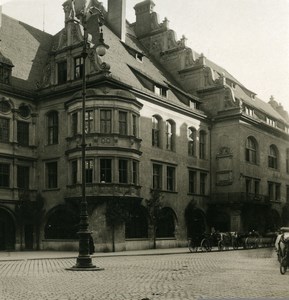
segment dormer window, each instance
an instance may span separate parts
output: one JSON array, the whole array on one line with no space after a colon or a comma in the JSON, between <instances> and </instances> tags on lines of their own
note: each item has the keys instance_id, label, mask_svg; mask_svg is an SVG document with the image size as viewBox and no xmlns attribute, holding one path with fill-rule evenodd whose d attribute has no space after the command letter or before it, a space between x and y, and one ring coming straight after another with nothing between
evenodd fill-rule
<instances>
[{"instance_id":1,"label":"dormer window","mask_svg":"<svg viewBox=\"0 0 289 300\"><path fill-rule=\"evenodd\" d=\"M155 85L154 88L154 92L155 94L163 97L167 97L167 89L164 87L159 85Z\"/></svg>"},{"instance_id":2,"label":"dormer window","mask_svg":"<svg viewBox=\"0 0 289 300\"><path fill-rule=\"evenodd\" d=\"M135 56L137 61L142 62L143 60L143 55L142 54L137 52Z\"/></svg>"},{"instance_id":3,"label":"dormer window","mask_svg":"<svg viewBox=\"0 0 289 300\"><path fill-rule=\"evenodd\" d=\"M12 69L12 67L14 67L11 60L7 58L0 52L0 83L7 84L11 83L10 82L10 80Z\"/></svg>"},{"instance_id":4,"label":"dormer window","mask_svg":"<svg viewBox=\"0 0 289 300\"><path fill-rule=\"evenodd\" d=\"M66 61L62 61L57 64L58 70L57 69L58 79L58 84L62 84L67 82L67 63Z\"/></svg>"},{"instance_id":5,"label":"dormer window","mask_svg":"<svg viewBox=\"0 0 289 300\"><path fill-rule=\"evenodd\" d=\"M0 65L0 83L9 84L10 82L10 78L11 68L8 68L6 65L5 67L2 63L2 65Z\"/></svg>"}]
</instances>

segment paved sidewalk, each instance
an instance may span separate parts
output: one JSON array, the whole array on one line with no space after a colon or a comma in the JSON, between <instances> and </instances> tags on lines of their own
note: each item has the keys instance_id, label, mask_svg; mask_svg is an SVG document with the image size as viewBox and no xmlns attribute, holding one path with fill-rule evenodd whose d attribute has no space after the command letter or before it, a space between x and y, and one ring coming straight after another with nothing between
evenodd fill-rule
<instances>
[{"instance_id":1,"label":"paved sidewalk","mask_svg":"<svg viewBox=\"0 0 289 300\"><path fill-rule=\"evenodd\" d=\"M72 251L9 251L11 252L5 251L0 252L0 261L28 260L41 259L54 259L75 258L78 256L78 252ZM105 253L103 252L97 252L92 255L92 257L120 256L153 255L176 254L189 253L189 249L185 247L186 248L180 248L158 249L138 250L132 251L110 252Z\"/></svg>"}]
</instances>

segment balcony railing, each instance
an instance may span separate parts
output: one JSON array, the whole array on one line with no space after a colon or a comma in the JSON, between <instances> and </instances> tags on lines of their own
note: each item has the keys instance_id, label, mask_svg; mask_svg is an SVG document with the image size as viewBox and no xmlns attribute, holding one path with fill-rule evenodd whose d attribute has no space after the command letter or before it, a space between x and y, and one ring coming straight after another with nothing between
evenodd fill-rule
<instances>
[{"instance_id":1,"label":"balcony railing","mask_svg":"<svg viewBox=\"0 0 289 300\"><path fill-rule=\"evenodd\" d=\"M90 197L91 196L99 196L103 197L107 196L124 197L140 197L140 191L141 187L136 185L130 184L105 183L95 183L91 184L87 184L86 187L86 196ZM73 185L67 186L66 195L67 198L70 198L81 197L82 193L81 186L81 184L75 184L77 185Z\"/></svg>"},{"instance_id":2,"label":"balcony railing","mask_svg":"<svg viewBox=\"0 0 289 300\"><path fill-rule=\"evenodd\" d=\"M268 195L256 194L247 193L241 192L233 192L231 193L219 193L213 194L212 193L210 202L213 203L223 204L227 204L232 203L232 204L237 203L243 203L264 204L269 204L270 202Z\"/></svg>"}]
</instances>

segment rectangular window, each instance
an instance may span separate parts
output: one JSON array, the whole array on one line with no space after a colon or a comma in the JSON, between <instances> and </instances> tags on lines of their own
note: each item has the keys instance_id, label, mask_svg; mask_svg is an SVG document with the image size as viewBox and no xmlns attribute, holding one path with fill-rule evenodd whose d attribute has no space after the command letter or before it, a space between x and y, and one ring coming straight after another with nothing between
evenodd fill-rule
<instances>
[{"instance_id":1,"label":"rectangular window","mask_svg":"<svg viewBox=\"0 0 289 300\"><path fill-rule=\"evenodd\" d=\"M135 138L137 135L137 119L136 115L132 115L132 134Z\"/></svg>"},{"instance_id":2,"label":"rectangular window","mask_svg":"<svg viewBox=\"0 0 289 300\"><path fill-rule=\"evenodd\" d=\"M246 194L250 194L252 191L251 190L251 186L252 180L250 178L246 178L245 185L246 183Z\"/></svg>"},{"instance_id":3,"label":"rectangular window","mask_svg":"<svg viewBox=\"0 0 289 300\"><path fill-rule=\"evenodd\" d=\"M194 171L189 171L189 193L196 193L196 172Z\"/></svg>"},{"instance_id":4,"label":"rectangular window","mask_svg":"<svg viewBox=\"0 0 289 300\"><path fill-rule=\"evenodd\" d=\"M255 195L259 195L260 193L260 182L257 180L255 180L254 183L254 193Z\"/></svg>"},{"instance_id":5,"label":"rectangular window","mask_svg":"<svg viewBox=\"0 0 289 300\"><path fill-rule=\"evenodd\" d=\"M17 140L19 145L24 146L28 146L29 144L29 123L20 121L18 121L17 124Z\"/></svg>"},{"instance_id":6,"label":"rectangular window","mask_svg":"<svg viewBox=\"0 0 289 300\"><path fill-rule=\"evenodd\" d=\"M78 169L77 160L75 160L71 162L71 182L73 185L77 184L77 179Z\"/></svg>"},{"instance_id":7,"label":"rectangular window","mask_svg":"<svg viewBox=\"0 0 289 300\"><path fill-rule=\"evenodd\" d=\"M268 182L268 193L269 199L270 201L274 200L274 183L270 182Z\"/></svg>"},{"instance_id":8,"label":"rectangular window","mask_svg":"<svg viewBox=\"0 0 289 300\"><path fill-rule=\"evenodd\" d=\"M135 161L133 161L132 164L132 183L136 185L138 184L138 163Z\"/></svg>"},{"instance_id":9,"label":"rectangular window","mask_svg":"<svg viewBox=\"0 0 289 300\"><path fill-rule=\"evenodd\" d=\"M100 113L100 129L101 133L111 133L111 121L112 123L111 114L111 110L101 110Z\"/></svg>"},{"instance_id":10,"label":"rectangular window","mask_svg":"<svg viewBox=\"0 0 289 300\"><path fill-rule=\"evenodd\" d=\"M48 115L48 145L58 144L58 114L57 112L53 112Z\"/></svg>"},{"instance_id":11,"label":"rectangular window","mask_svg":"<svg viewBox=\"0 0 289 300\"><path fill-rule=\"evenodd\" d=\"M5 143L9 142L9 119L4 118L0 118L0 142Z\"/></svg>"},{"instance_id":12,"label":"rectangular window","mask_svg":"<svg viewBox=\"0 0 289 300\"><path fill-rule=\"evenodd\" d=\"M85 133L87 134L92 132L93 126L93 110L86 110L85 113Z\"/></svg>"},{"instance_id":13,"label":"rectangular window","mask_svg":"<svg viewBox=\"0 0 289 300\"><path fill-rule=\"evenodd\" d=\"M30 168L27 166L17 166L17 187L23 189L29 189L29 172Z\"/></svg>"},{"instance_id":14,"label":"rectangular window","mask_svg":"<svg viewBox=\"0 0 289 300\"><path fill-rule=\"evenodd\" d=\"M167 190L170 191L175 191L175 168L173 167L167 166Z\"/></svg>"},{"instance_id":15,"label":"rectangular window","mask_svg":"<svg viewBox=\"0 0 289 300\"><path fill-rule=\"evenodd\" d=\"M123 135L127 135L127 112L124 112L120 111L119 114L119 134Z\"/></svg>"},{"instance_id":16,"label":"rectangular window","mask_svg":"<svg viewBox=\"0 0 289 300\"><path fill-rule=\"evenodd\" d=\"M275 201L280 201L281 199L281 184L275 184Z\"/></svg>"},{"instance_id":17,"label":"rectangular window","mask_svg":"<svg viewBox=\"0 0 289 300\"><path fill-rule=\"evenodd\" d=\"M9 187L10 183L10 166L11 165L7 164L0 163L0 187Z\"/></svg>"},{"instance_id":18,"label":"rectangular window","mask_svg":"<svg viewBox=\"0 0 289 300\"><path fill-rule=\"evenodd\" d=\"M57 188L58 184L58 177L57 166L57 162L49 162L51 163L46 163L46 186L48 189Z\"/></svg>"},{"instance_id":19,"label":"rectangular window","mask_svg":"<svg viewBox=\"0 0 289 300\"><path fill-rule=\"evenodd\" d=\"M162 166L158 164L153 164L153 189L162 189Z\"/></svg>"},{"instance_id":20,"label":"rectangular window","mask_svg":"<svg viewBox=\"0 0 289 300\"><path fill-rule=\"evenodd\" d=\"M83 57L76 57L74 60L74 77L75 79L79 79L82 78L83 74Z\"/></svg>"},{"instance_id":21,"label":"rectangular window","mask_svg":"<svg viewBox=\"0 0 289 300\"><path fill-rule=\"evenodd\" d=\"M88 185L89 184L93 182L93 160L91 159L87 159L85 162L85 178L86 176L85 181Z\"/></svg>"},{"instance_id":22,"label":"rectangular window","mask_svg":"<svg viewBox=\"0 0 289 300\"><path fill-rule=\"evenodd\" d=\"M128 164L127 160L119 160L119 183L127 183L128 181Z\"/></svg>"},{"instance_id":23,"label":"rectangular window","mask_svg":"<svg viewBox=\"0 0 289 300\"><path fill-rule=\"evenodd\" d=\"M286 202L289 203L289 187L287 184L286 189Z\"/></svg>"},{"instance_id":24,"label":"rectangular window","mask_svg":"<svg viewBox=\"0 0 289 300\"><path fill-rule=\"evenodd\" d=\"M201 195L205 195L206 193L206 186L207 174L205 173L200 173L200 193Z\"/></svg>"},{"instance_id":25,"label":"rectangular window","mask_svg":"<svg viewBox=\"0 0 289 300\"><path fill-rule=\"evenodd\" d=\"M100 159L100 174L101 182L104 183L108 183L112 182L112 160L110 159Z\"/></svg>"},{"instance_id":26,"label":"rectangular window","mask_svg":"<svg viewBox=\"0 0 289 300\"><path fill-rule=\"evenodd\" d=\"M71 117L71 127L72 135L75 136L78 132L78 116L77 112L75 113L73 113Z\"/></svg>"},{"instance_id":27,"label":"rectangular window","mask_svg":"<svg viewBox=\"0 0 289 300\"><path fill-rule=\"evenodd\" d=\"M58 80L58 84L62 84L67 82L67 62L65 61L61 62L60 61L57 65L58 69L57 68Z\"/></svg>"},{"instance_id":28,"label":"rectangular window","mask_svg":"<svg viewBox=\"0 0 289 300\"><path fill-rule=\"evenodd\" d=\"M204 132L200 132L199 139L199 155L200 159L205 159L206 157L206 134Z\"/></svg>"}]
</instances>

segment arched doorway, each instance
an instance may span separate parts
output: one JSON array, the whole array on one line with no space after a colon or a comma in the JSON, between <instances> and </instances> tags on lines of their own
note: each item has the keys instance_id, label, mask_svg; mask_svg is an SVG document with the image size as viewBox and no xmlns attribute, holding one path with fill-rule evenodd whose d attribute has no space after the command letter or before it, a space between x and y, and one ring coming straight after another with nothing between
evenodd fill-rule
<instances>
[{"instance_id":1,"label":"arched doorway","mask_svg":"<svg viewBox=\"0 0 289 300\"><path fill-rule=\"evenodd\" d=\"M167 207L165 207L161 209L159 216L157 220L156 229L156 237L159 238L171 238L175 237L175 223L176 217L174 212L171 208Z\"/></svg>"},{"instance_id":2,"label":"arched doorway","mask_svg":"<svg viewBox=\"0 0 289 300\"><path fill-rule=\"evenodd\" d=\"M2 208L0 208L0 250L11 250L15 249L15 224L13 219L10 213L6 210Z\"/></svg>"},{"instance_id":3,"label":"arched doorway","mask_svg":"<svg viewBox=\"0 0 289 300\"><path fill-rule=\"evenodd\" d=\"M142 206L137 206L131 209L130 209L128 213L128 217L126 218L125 227L125 237L126 239L137 238L147 238L148 236L148 220L146 211L144 207Z\"/></svg>"},{"instance_id":4,"label":"arched doorway","mask_svg":"<svg viewBox=\"0 0 289 300\"><path fill-rule=\"evenodd\" d=\"M188 237L199 236L203 234L206 230L206 226L205 215L202 210L198 209L193 206L195 205L189 204L186 209L185 213L185 217L187 229L187 235Z\"/></svg>"},{"instance_id":5,"label":"arched doorway","mask_svg":"<svg viewBox=\"0 0 289 300\"><path fill-rule=\"evenodd\" d=\"M79 227L79 215L74 211L64 206L58 206L50 212L45 226L44 234L46 239L77 239L77 234Z\"/></svg>"}]
</instances>

